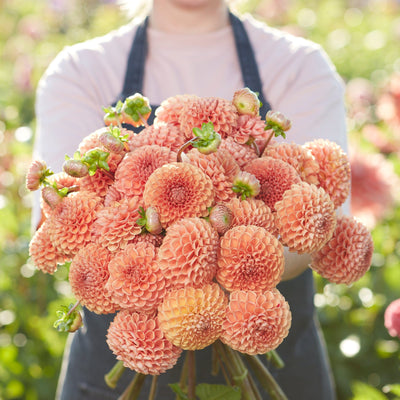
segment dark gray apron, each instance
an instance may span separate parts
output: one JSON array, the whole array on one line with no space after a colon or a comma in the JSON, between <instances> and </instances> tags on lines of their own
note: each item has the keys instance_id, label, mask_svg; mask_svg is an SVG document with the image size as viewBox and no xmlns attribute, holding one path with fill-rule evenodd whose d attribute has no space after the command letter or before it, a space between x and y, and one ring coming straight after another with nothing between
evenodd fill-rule
<instances>
[{"instance_id":1,"label":"dark gray apron","mask_svg":"<svg viewBox=\"0 0 400 400\"><path fill-rule=\"evenodd\" d=\"M282 370L275 370L271 365L269 368L290 400L334 400L335 396L330 371L321 337L314 316L315 312L313 302L314 289L312 271L308 270L293 280L280 283L278 288L289 303L292 313L292 325L288 336L277 350L286 365ZM109 371L116 361L115 357L106 345L106 335L108 327L115 315L98 315L84 309L84 328L74 334L69 353L69 361L60 398L64 400L90 400L117 399L134 376L134 372L126 370L115 390L109 389L104 382L104 375ZM244 85L258 93L263 106L261 113L264 117L270 106L262 94L262 86L253 51L242 22L231 13L230 18L241 68ZM142 93L145 63L147 52L147 17L138 28L134 39L128 61L123 90L118 99L122 100L137 92ZM197 383L225 383L222 376L211 376L211 351L209 347L196 353ZM168 400L177 398L167 384L179 382L181 366L184 359L183 353L176 366L159 377L157 399ZM140 399L147 399L152 377L148 377L145 382ZM153 105L149 123L153 123L155 110L157 106ZM263 398L268 399L267 395L263 394ZM264 393L261 388L260 393Z\"/></svg>"}]
</instances>

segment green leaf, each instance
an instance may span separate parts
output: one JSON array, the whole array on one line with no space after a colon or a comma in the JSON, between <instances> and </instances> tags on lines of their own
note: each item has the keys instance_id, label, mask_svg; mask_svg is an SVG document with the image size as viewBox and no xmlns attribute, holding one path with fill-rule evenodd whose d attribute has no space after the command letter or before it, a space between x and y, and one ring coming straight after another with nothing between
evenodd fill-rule
<instances>
[{"instance_id":1,"label":"green leaf","mask_svg":"<svg viewBox=\"0 0 400 400\"><path fill-rule=\"evenodd\" d=\"M172 383L174 384L169 384L170 388L172 389L175 394L177 394L177 399L180 400L189 400L188 396L185 394L178 383Z\"/></svg>"},{"instance_id":2,"label":"green leaf","mask_svg":"<svg viewBox=\"0 0 400 400\"><path fill-rule=\"evenodd\" d=\"M241 390L237 387L233 387L224 385L212 384L200 384L196 386L196 394L200 400L241 400Z\"/></svg>"},{"instance_id":3,"label":"green leaf","mask_svg":"<svg viewBox=\"0 0 400 400\"><path fill-rule=\"evenodd\" d=\"M395 395L400 396L400 384L389 384L391 385L386 385L385 388L386 390L387 388L388 392L393 393Z\"/></svg>"},{"instance_id":4,"label":"green leaf","mask_svg":"<svg viewBox=\"0 0 400 400\"><path fill-rule=\"evenodd\" d=\"M387 400L387 397L379 390L365 383L358 381L356 381L352 386L352 388L354 396L351 400Z\"/></svg>"}]
</instances>

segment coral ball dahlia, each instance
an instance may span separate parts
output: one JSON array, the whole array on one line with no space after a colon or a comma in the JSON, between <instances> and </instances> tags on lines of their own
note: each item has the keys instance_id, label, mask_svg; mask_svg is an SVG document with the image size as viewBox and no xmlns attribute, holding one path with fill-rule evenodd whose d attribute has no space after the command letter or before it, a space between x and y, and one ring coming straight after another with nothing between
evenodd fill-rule
<instances>
[{"instance_id":1,"label":"coral ball dahlia","mask_svg":"<svg viewBox=\"0 0 400 400\"><path fill-rule=\"evenodd\" d=\"M230 300L226 315L226 319L223 324L223 332L221 336L221 340L235 350L252 355L259 354L263 354L278 347L288 334L291 324L291 313L288 304L280 292L276 289L272 289L264 292L246 291L235 291L230 294Z\"/></svg>"},{"instance_id":2,"label":"coral ball dahlia","mask_svg":"<svg viewBox=\"0 0 400 400\"><path fill-rule=\"evenodd\" d=\"M362 277L370 267L373 253L373 243L371 235L367 228L360 222L353 217L347 216L338 217L336 228L331 239L318 251L312 254L310 267L322 276L335 283L344 283L349 285Z\"/></svg>"},{"instance_id":3,"label":"coral ball dahlia","mask_svg":"<svg viewBox=\"0 0 400 400\"><path fill-rule=\"evenodd\" d=\"M222 324L225 318L225 313L228 302L228 299L224 292L216 283L204 285L201 289L188 286L180 289L169 291L160 305L158 310L158 318L161 328L165 335L172 343L181 348L187 350L199 350L209 345L219 338L222 332Z\"/></svg>"},{"instance_id":4,"label":"coral ball dahlia","mask_svg":"<svg viewBox=\"0 0 400 400\"><path fill-rule=\"evenodd\" d=\"M161 271L156 262L156 248L151 243L142 243L139 247L134 244L130 244L123 250L117 253L112 259L109 264L109 268L110 276L106 286L113 300L122 308L126 308L141 312L151 312L155 311L165 292L165 279Z\"/></svg>"},{"instance_id":5,"label":"coral ball dahlia","mask_svg":"<svg viewBox=\"0 0 400 400\"><path fill-rule=\"evenodd\" d=\"M254 175L260 181L260 192L256 198L263 200L273 212L275 210L275 203L281 200L285 191L289 189L293 184L300 183L301 179L296 170L289 164L281 160L265 156L251 161L245 165L244 170Z\"/></svg>"},{"instance_id":6,"label":"coral ball dahlia","mask_svg":"<svg viewBox=\"0 0 400 400\"><path fill-rule=\"evenodd\" d=\"M182 351L181 349L175 346L169 341L165 337L159 326L157 318L144 314L124 310L117 313L114 319L111 323L107 333L107 343L109 347L119 360L123 360L124 366L143 374L158 375L173 367L176 363Z\"/></svg>"},{"instance_id":7,"label":"coral ball dahlia","mask_svg":"<svg viewBox=\"0 0 400 400\"><path fill-rule=\"evenodd\" d=\"M109 278L109 273L108 266L112 256L109 251L93 243L91 243L80 250L74 258L71 264L69 274L69 280L73 292L77 300L88 309L98 314L103 314L115 312L119 307L111 298L105 286Z\"/></svg>"},{"instance_id":8,"label":"coral ball dahlia","mask_svg":"<svg viewBox=\"0 0 400 400\"><path fill-rule=\"evenodd\" d=\"M212 181L205 173L195 166L187 163L179 163L175 162L163 166L154 171L150 176L145 186L143 196L144 202L146 207L151 206L158 212L161 224L165 227L178 220L185 217L195 217L206 216L208 213L208 208L213 204L214 198L214 191Z\"/></svg>"},{"instance_id":9,"label":"coral ball dahlia","mask_svg":"<svg viewBox=\"0 0 400 400\"><path fill-rule=\"evenodd\" d=\"M172 286L176 288L188 285L199 287L212 281L215 275L217 266L217 251L219 243L219 238L217 233L208 222L200 218L183 218L168 227L165 237L158 253L158 263L168 282L168 287Z\"/></svg>"},{"instance_id":10,"label":"coral ball dahlia","mask_svg":"<svg viewBox=\"0 0 400 400\"><path fill-rule=\"evenodd\" d=\"M289 190L284 193L282 200L275 204L276 210L276 223L280 236L281 241L288 247L290 251L295 251L299 253L311 253L318 250L332 237L336 224L336 216L333 203L330 199L329 195L321 188L303 182L300 184L296 184Z\"/></svg>"},{"instance_id":11,"label":"coral ball dahlia","mask_svg":"<svg viewBox=\"0 0 400 400\"><path fill-rule=\"evenodd\" d=\"M239 290L266 290L274 287L280 282L284 267L284 262L283 247L274 235L263 228L251 225L246 226L241 225L228 230L220 240L220 250L218 256L218 266L216 278L219 283L228 291Z\"/></svg>"}]
</instances>

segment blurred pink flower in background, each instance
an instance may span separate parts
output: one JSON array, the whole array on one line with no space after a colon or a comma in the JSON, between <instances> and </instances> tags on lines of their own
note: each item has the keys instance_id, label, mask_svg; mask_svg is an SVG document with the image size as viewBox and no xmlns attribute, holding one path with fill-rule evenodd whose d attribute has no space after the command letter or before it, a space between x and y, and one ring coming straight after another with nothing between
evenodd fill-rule
<instances>
[{"instance_id":1,"label":"blurred pink flower in background","mask_svg":"<svg viewBox=\"0 0 400 400\"><path fill-rule=\"evenodd\" d=\"M383 93L379 96L376 107L376 112L377 116L389 125L393 129L396 134L400 135L400 72L398 72L393 74L390 78L388 83L384 89Z\"/></svg>"},{"instance_id":2,"label":"blurred pink flower in background","mask_svg":"<svg viewBox=\"0 0 400 400\"><path fill-rule=\"evenodd\" d=\"M375 97L373 84L369 80L362 78L354 78L347 83L346 88L346 95L347 113L348 117L355 121L357 125L361 125L372 120L372 107L375 101Z\"/></svg>"},{"instance_id":3,"label":"blurred pink flower in background","mask_svg":"<svg viewBox=\"0 0 400 400\"><path fill-rule=\"evenodd\" d=\"M378 149L380 153L386 154L395 153L400 151L400 137L396 137L390 136L378 126L373 124L366 124L361 131L361 135L366 139Z\"/></svg>"},{"instance_id":4,"label":"blurred pink flower in background","mask_svg":"<svg viewBox=\"0 0 400 400\"><path fill-rule=\"evenodd\" d=\"M349 155L351 166L351 176L352 180L351 187L351 210L352 214L363 222L368 228L372 228L393 209L398 198L399 179L395 173L392 165L382 154L376 153L364 153L355 147L350 147Z\"/></svg>"},{"instance_id":5,"label":"blurred pink flower in background","mask_svg":"<svg viewBox=\"0 0 400 400\"><path fill-rule=\"evenodd\" d=\"M395 299L397 300L392 301L386 309L384 315L384 324L388 331L390 335L394 337L396 336L400 338L400 299Z\"/></svg>"}]
</instances>

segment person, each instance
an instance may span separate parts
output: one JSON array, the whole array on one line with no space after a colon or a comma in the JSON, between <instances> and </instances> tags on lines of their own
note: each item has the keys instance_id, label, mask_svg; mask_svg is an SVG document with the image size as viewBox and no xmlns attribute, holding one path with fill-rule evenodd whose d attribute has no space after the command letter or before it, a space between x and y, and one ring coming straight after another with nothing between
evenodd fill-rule
<instances>
[{"instance_id":1,"label":"person","mask_svg":"<svg viewBox=\"0 0 400 400\"><path fill-rule=\"evenodd\" d=\"M148 16L140 21L136 19L107 35L64 48L47 69L38 86L36 107L37 125L34 152L35 156L44 160L55 171L60 171L65 154L72 155L83 138L103 125L103 107L138 92L150 99L154 109L166 98L180 94L195 94L199 96L213 96L231 99L236 90L246 86L259 94L264 104L263 113L269 108L282 112L293 122L288 139L301 144L316 138L325 138L336 142L347 151L343 84L329 58L320 46L303 38L295 37L256 21L250 16L241 19L231 13L226 0L153 0ZM335 390L323 340L316 320L313 302L314 289L312 272L308 267L308 257L287 252L284 280L277 286L290 304L293 320L289 335L277 349L286 364L282 370L273 370L273 374L289 399L330 400L335 399ZM105 341L106 330L114 315L99 316L84 309L84 328L73 334L65 353L57 397L62 400L97 399L112 399L122 392L134 375L126 371L115 391L106 387L103 378L116 361ZM176 367L160 376L158 393L161 399L174 399L175 395L165 384L179 381L181 358ZM197 382L223 382L209 373L210 352L206 349L198 352ZM140 398L147 399L146 386Z\"/></svg>"}]
</instances>

